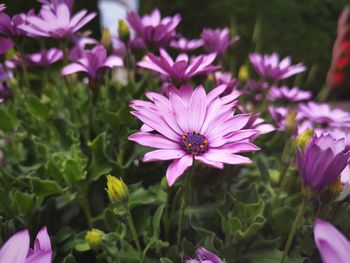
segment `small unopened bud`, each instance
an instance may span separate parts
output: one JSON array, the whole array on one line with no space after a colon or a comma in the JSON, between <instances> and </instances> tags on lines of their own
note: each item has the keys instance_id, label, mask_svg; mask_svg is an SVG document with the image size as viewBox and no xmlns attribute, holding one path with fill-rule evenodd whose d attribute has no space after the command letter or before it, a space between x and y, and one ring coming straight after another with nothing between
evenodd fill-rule
<instances>
[{"instance_id":1,"label":"small unopened bud","mask_svg":"<svg viewBox=\"0 0 350 263\"><path fill-rule=\"evenodd\" d=\"M281 176L280 172L278 170L272 169L274 170L269 170L269 177L272 184L272 185L277 186L279 185Z\"/></svg>"},{"instance_id":2,"label":"small unopened bud","mask_svg":"<svg viewBox=\"0 0 350 263\"><path fill-rule=\"evenodd\" d=\"M168 183L166 177L163 177L161 181L161 186L165 191L168 187Z\"/></svg>"},{"instance_id":3,"label":"small unopened bud","mask_svg":"<svg viewBox=\"0 0 350 263\"><path fill-rule=\"evenodd\" d=\"M124 20L120 19L118 22L118 35L121 40L125 43L129 43L128 42L130 38L130 31L128 26Z\"/></svg>"},{"instance_id":4,"label":"small unopened bud","mask_svg":"<svg viewBox=\"0 0 350 263\"><path fill-rule=\"evenodd\" d=\"M104 45L107 49L111 49L112 47L112 40L110 32L108 28L103 28L102 32L101 41L102 45Z\"/></svg>"},{"instance_id":5,"label":"small unopened bud","mask_svg":"<svg viewBox=\"0 0 350 263\"><path fill-rule=\"evenodd\" d=\"M286 130L292 133L294 133L296 131L297 127L296 115L297 113L293 111L291 112L289 112L286 117Z\"/></svg>"},{"instance_id":6,"label":"small unopened bud","mask_svg":"<svg viewBox=\"0 0 350 263\"><path fill-rule=\"evenodd\" d=\"M103 240L104 232L100 230L96 229L93 228L86 233L85 238L86 241L92 249L99 248L101 245Z\"/></svg>"},{"instance_id":7,"label":"small unopened bud","mask_svg":"<svg viewBox=\"0 0 350 263\"><path fill-rule=\"evenodd\" d=\"M301 150L305 150L306 147L309 143L312 137L313 137L314 131L308 128L296 138L296 143L297 147L301 149Z\"/></svg>"},{"instance_id":8,"label":"small unopened bud","mask_svg":"<svg viewBox=\"0 0 350 263\"><path fill-rule=\"evenodd\" d=\"M249 74L248 67L246 65L242 65L239 70L238 77L239 79L243 81L247 81L249 78Z\"/></svg>"},{"instance_id":9,"label":"small unopened bud","mask_svg":"<svg viewBox=\"0 0 350 263\"><path fill-rule=\"evenodd\" d=\"M110 175L108 175L107 178L107 190L106 188L110 201L113 203L127 203L129 194L128 191L128 189L124 182L122 180Z\"/></svg>"}]
</instances>

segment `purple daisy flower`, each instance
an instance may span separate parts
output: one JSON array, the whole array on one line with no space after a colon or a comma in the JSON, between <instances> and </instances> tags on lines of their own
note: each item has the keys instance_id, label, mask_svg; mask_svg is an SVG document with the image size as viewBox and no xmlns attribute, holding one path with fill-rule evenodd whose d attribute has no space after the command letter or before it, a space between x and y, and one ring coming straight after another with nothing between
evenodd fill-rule
<instances>
[{"instance_id":1,"label":"purple daisy flower","mask_svg":"<svg viewBox=\"0 0 350 263\"><path fill-rule=\"evenodd\" d=\"M252 117L245 127L245 129L252 129L258 131L257 134L251 137L251 141L252 141L260 135L266 134L272 132L276 130L274 126L264 122L266 121L262 118L261 118L259 114L256 114L252 116Z\"/></svg>"},{"instance_id":2,"label":"purple daisy flower","mask_svg":"<svg viewBox=\"0 0 350 263\"><path fill-rule=\"evenodd\" d=\"M96 40L90 37L86 36L80 36L82 37L74 38L73 38L75 45L69 52L68 58L72 61L75 61L82 57L86 51L88 46L92 47L96 46L99 42Z\"/></svg>"},{"instance_id":3,"label":"purple daisy flower","mask_svg":"<svg viewBox=\"0 0 350 263\"><path fill-rule=\"evenodd\" d=\"M199 47L203 46L203 40L201 39L197 39L189 40L183 37L180 37L180 38L176 40L172 40L170 43L170 47L171 47L181 52L189 52L199 48Z\"/></svg>"},{"instance_id":4,"label":"purple daisy flower","mask_svg":"<svg viewBox=\"0 0 350 263\"><path fill-rule=\"evenodd\" d=\"M322 259L323 263L345 263L349 262L350 252L350 241L336 228L331 224L327 222L320 219L316 219L314 226L314 239L317 247Z\"/></svg>"},{"instance_id":5,"label":"purple daisy flower","mask_svg":"<svg viewBox=\"0 0 350 263\"><path fill-rule=\"evenodd\" d=\"M159 9L154 9L149 15L145 15L141 18L137 13L133 12L129 12L127 15L127 20L130 25L135 31L140 38L147 44L155 45L159 47L167 47L172 39L176 36L176 28L181 20L181 16L177 14L172 17L166 17L162 19Z\"/></svg>"},{"instance_id":6,"label":"purple daisy flower","mask_svg":"<svg viewBox=\"0 0 350 263\"><path fill-rule=\"evenodd\" d=\"M8 16L8 15L4 13L0 13L0 34L8 38L13 39L20 36L25 36L29 35L28 33L20 28L23 25L25 25L28 18L34 15L34 10L30 10L27 14L23 13L19 13L19 14L13 16L12 18Z\"/></svg>"},{"instance_id":7,"label":"purple daisy flower","mask_svg":"<svg viewBox=\"0 0 350 263\"><path fill-rule=\"evenodd\" d=\"M297 87L294 87L290 89L286 86L279 87L273 86L269 91L268 95L268 99L271 101L281 100L289 102L298 102L302 101L309 100L312 98L312 93L308 91L304 91Z\"/></svg>"},{"instance_id":8,"label":"purple daisy flower","mask_svg":"<svg viewBox=\"0 0 350 263\"><path fill-rule=\"evenodd\" d=\"M243 129L251 119L251 114L244 114L234 115L232 108L235 103L235 97L231 95L231 100L219 96L225 91L225 87L217 87L207 94L201 85L194 91L187 89L185 96L181 97L174 93L170 93L168 98L157 93L149 92L145 94L152 102L133 100L130 106L134 111L130 112L145 124L142 128L142 131L129 136L129 139L145 146L157 148L156 150L146 153L143 162L173 160L167 169L166 176L169 186L173 185L193 162L193 159L205 164L222 170L225 164L247 164L252 163L250 159L239 154L246 152L257 151L258 147L247 140L258 132L251 129Z\"/></svg>"},{"instance_id":9,"label":"purple daisy flower","mask_svg":"<svg viewBox=\"0 0 350 263\"><path fill-rule=\"evenodd\" d=\"M215 29L211 29L207 28L202 31L201 37L203 40L204 44L204 48L208 53L212 53L223 54L228 47L239 39L238 35L234 38L230 40L230 32L228 28L227 27L222 29L219 28Z\"/></svg>"},{"instance_id":10,"label":"purple daisy flower","mask_svg":"<svg viewBox=\"0 0 350 263\"><path fill-rule=\"evenodd\" d=\"M196 258L194 259L189 258L185 258L183 262L186 263L223 263L223 262L218 256L202 247L198 247L196 251Z\"/></svg>"},{"instance_id":11,"label":"purple daisy flower","mask_svg":"<svg viewBox=\"0 0 350 263\"><path fill-rule=\"evenodd\" d=\"M313 189L319 193L338 179L341 173L349 163L350 153L345 144L343 139L335 139L331 136L322 134L319 136L315 134L303 152L300 148L297 151L297 166L304 186Z\"/></svg>"},{"instance_id":12,"label":"purple daisy flower","mask_svg":"<svg viewBox=\"0 0 350 263\"><path fill-rule=\"evenodd\" d=\"M257 73L261 76L273 82L284 79L288 78L293 75L300 73L306 70L306 67L301 63L294 65L291 64L291 57L286 57L280 61L278 53L273 53L270 55L263 55L256 53L252 53L254 54L250 54L249 59Z\"/></svg>"},{"instance_id":13,"label":"purple daisy flower","mask_svg":"<svg viewBox=\"0 0 350 263\"><path fill-rule=\"evenodd\" d=\"M56 5L53 9L49 9L45 8L41 9L39 16L31 16L26 19L28 24L20 25L19 28L27 32L31 35L37 37L50 37L60 39L70 37L89 22L96 16L96 13L87 14L88 10L81 10L76 14L72 16L70 8L64 1Z\"/></svg>"},{"instance_id":14,"label":"purple daisy flower","mask_svg":"<svg viewBox=\"0 0 350 263\"><path fill-rule=\"evenodd\" d=\"M346 127L350 128L350 113L346 111L339 109L333 109L327 104L320 104L313 102L309 102L305 104L300 104L298 107L299 111L303 116L316 125L318 124L324 128L327 127Z\"/></svg>"},{"instance_id":15,"label":"purple daisy flower","mask_svg":"<svg viewBox=\"0 0 350 263\"><path fill-rule=\"evenodd\" d=\"M52 251L50 239L45 226L38 233L35 240L34 245L34 249L30 249L30 238L28 230L24 230L20 231L15 234L1 247L0 252L0 262L6 263L4 262L29 263L52 263Z\"/></svg>"},{"instance_id":16,"label":"purple daisy flower","mask_svg":"<svg viewBox=\"0 0 350 263\"><path fill-rule=\"evenodd\" d=\"M63 53L60 49L52 48L48 50L43 50L40 52L24 56L24 62L29 66L45 66L50 65L55 63L63 58ZM15 57L5 62L7 63L6 64L9 68L13 68L17 66L22 65L22 61L19 57Z\"/></svg>"},{"instance_id":17,"label":"purple daisy flower","mask_svg":"<svg viewBox=\"0 0 350 263\"><path fill-rule=\"evenodd\" d=\"M72 11L74 3L74 0L37 0L38 2L42 4L42 8L51 10L55 10L55 8L57 8L59 4L63 3L69 7L70 11Z\"/></svg>"},{"instance_id":18,"label":"purple daisy flower","mask_svg":"<svg viewBox=\"0 0 350 263\"><path fill-rule=\"evenodd\" d=\"M227 87L227 88L226 92L231 93L232 91L237 89L238 85L238 80L233 78L231 73L229 72L221 72L219 71L214 73L215 81L216 86L222 85L226 85Z\"/></svg>"},{"instance_id":19,"label":"purple daisy flower","mask_svg":"<svg viewBox=\"0 0 350 263\"><path fill-rule=\"evenodd\" d=\"M7 80L10 78L12 73L2 65L0 63L0 104L4 102L7 99L12 97L13 95L12 91L9 88L7 84Z\"/></svg>"},{"instance_id":20,"label":"purple daisy flower","mask_svg":"<svg viewBox=\"0 0 350 263\"><path fill-rule=\"evenodd\" d=\"M190 59L187 54L181 54L177 57L175 61L169 55L164 49L160 49L160 57L154 55L150 53L141 61L137 63L138 66L155 71L163 75L172 79L173 81L181 83L193 77L201 74L205 74L216 70L220 68L220 66L212 66L211 63L215 60L216 56L215 54L203 55L198 56Z\"/></svg>"},{"instance_id":21,"label":"purple daisy flower","mask_svg":"<svg viewBox=\"0 0 350 263\"><path fill-rule=\"evenodd\" d=\"M85 51L82 57L75 62L70 64L66 66L62 69L62 75L68 75L79 72L83 72L88 74L90 82L101 80L106 70L119 66L123 66L123 61L120 57L112 55L107 57L107 52L104 46L98 45L90 51Z\"/></svg>"},{"instance_id":22,"label":"purple daisy flower","mask_svg":"<svg viewBox=\"0 0 350 263\"><path fill-rule=\"evenodd\" d=\"M13 47L13 43L10 39L6 38L4 38L0 37L0 55L4 55L7 51Z\"/></svg>"}]
</instances>

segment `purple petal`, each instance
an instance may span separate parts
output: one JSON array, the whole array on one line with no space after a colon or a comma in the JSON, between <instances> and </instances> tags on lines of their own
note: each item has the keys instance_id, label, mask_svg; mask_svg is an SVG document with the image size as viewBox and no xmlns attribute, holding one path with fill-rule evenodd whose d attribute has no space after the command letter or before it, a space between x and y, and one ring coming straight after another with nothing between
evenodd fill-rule
<instances>
[{"instance_id":1,"label":"purple petal","mask_svg":"<svg viewBox=\"0 0 350 263\"><path fill-rule=\"evenodd\" d=\"M182 149L176 150L178 149L159 149L161 150L156 150L149 152L144 155L143 162L163 161L166 160L178 159L185 155L185 153Z\"/></svg>"},{"instance_id":2,"label":"purple petal","mask_svg":"<svg viewBox=\"0 0 350 263\"><path fill-rule=\"evenodd\" d=\"M193 161L193 157L191 155L185 154L182 158L175 160L170 164L166 172L166 176L168 183L169 186L172 186L176 181L185 171L188 167L192 165Z\"/></svg>"},{"instance_id":3,"label":"purple petal","mask_svg":"<svg viewBox=\"0 0 350 263\"><path fill-rule=\"evenodd\" d=\"M11 237L1 248L0 253L0 262L3 263L7 262L16 263L25 263L28 252L29 251L30 239L28 230L23 230L19 232L18 232Z\"/></svg>"}]
</instances>

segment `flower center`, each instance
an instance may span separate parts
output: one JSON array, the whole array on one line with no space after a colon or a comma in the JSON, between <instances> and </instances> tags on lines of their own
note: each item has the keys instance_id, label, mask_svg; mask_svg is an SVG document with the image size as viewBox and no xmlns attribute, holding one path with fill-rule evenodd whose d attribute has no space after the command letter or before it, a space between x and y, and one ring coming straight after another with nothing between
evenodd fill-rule
<instances>
[{"instance_id":1,"label":"flower center","mask_svg":"<svg viewBox=\"0 0 350 263\"><path fill-rule=\"evenodd\" d=\"M180 141L180 146L181 144L182 149L193 156L200 155L204 153L208 150L209 143L206 137L203 135L194 131L193 132L187 133L183 135Z\"/></svg>"}]
</instances>

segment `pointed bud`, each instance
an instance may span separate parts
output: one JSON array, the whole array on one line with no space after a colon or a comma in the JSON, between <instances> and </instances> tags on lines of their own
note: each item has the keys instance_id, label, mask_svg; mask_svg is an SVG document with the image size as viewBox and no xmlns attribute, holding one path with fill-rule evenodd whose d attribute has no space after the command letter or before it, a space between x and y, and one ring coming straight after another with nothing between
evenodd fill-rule
<instances>
[{"instance_id":1,"label":"pointed bud","mask_svg":"<svg viewBox=\"0 0 350 263\"><path fill-rule=\"evenodd\" d=\"M246 81L249 79L249 74L248 67L246 65L242 65L239 70L238 76L239 80Z\"/></svg>"},{"instance_id":2,"label":"pointed bud","mask_svg":"<svg viewBox=\"0 0 350 263\"><path fill-rule=\"evenodd\" d=\"M118 35L121 40L125 43L129 43L128 42L130 38L130 33L129 28L125 21L121 19L118 22Z\"/></svg>"},{"instance_id":3,"label":"pointed bud","mask_svg":"<svg viewBox=\"0 0 350 263\"><path fill-rule=\"evenodd\" d=\"M104 232L100 230L96 229L93 228L86 233L85 238L86 241L92 249L99 248L101 245L103 240Z\"/></svg>"},{"instance_id":4,"label":"pointed bud","mask_svg":"<svg viewBox=\"0 0 350 263\"><path fill-rule=\"evenodd\" d=\"M107 178L107 190L106 188L110 201L113 203L126 203L128 200L128 189L124 182L122 180L110 175L108 175Z\"/></svg>"},{"instance_id":5,"label":"pointed bud","mask_svg":"<svg viewBox=\"0 0 350 263\"><path fill-rule=\"evenodd\" d=\"M308 128L296 138L296 143L297 147L301 149L301 150L305 150L306 147L309 143L312 137L313 137L314 131Z\"/></svg>"},{"instance_id":6,"label":"pointed bud","mask_svg":"<svg viewBox=\"0 0 350 263\"><path fill-rule=\"evenodd\" d=\"M294 111L292 111L288 113L286 117L286 130L292 133L294 133L295 132L297 128L297 124L296 117L297 113Z\"/></svg>"},{"instance_id":7,"label":"pointed bud","mask_svg":"<svg viewBox=\"0 0 350 263\"><path fill-rule=\"evenodd\" d=\"M106 47L106 49L110 50L112 47L112 40L110 32L108 28L103 28L102 33L101 40L101 44Z\"/></svg>"}]
</instances>

